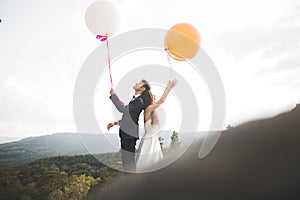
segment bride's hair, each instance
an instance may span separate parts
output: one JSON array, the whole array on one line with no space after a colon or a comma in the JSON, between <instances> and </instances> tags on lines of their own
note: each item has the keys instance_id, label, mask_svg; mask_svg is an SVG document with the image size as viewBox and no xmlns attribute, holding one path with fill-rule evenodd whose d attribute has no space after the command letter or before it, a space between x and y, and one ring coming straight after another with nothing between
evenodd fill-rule
<instances>
[{"instance_id":1,"label":"bride's hair","mask_svg":"<svg viewBox=\"0 0 300 200\"><path fill-rule=\"evenodd\" d=\"M150 112L151 125L153 126L155 125L159 125L159 120L158 115L156 111L157 110L154 110ZM148 94L151 100L151 105L154 101L154 96L150 90L148 90Z\"/></svg>"},{"instance_id":2,"label":"bride's hair","mask_svg":"<svg viewBox=\"0 0 300 200\"><path fill-rule=\"evenodd\" d=\"M152 94L150 90L145 90L141 95L142 98L144 103L144 110L146 110L146 109L150 104L151 106L153 99L152 101L152 96L151 96Z\"/></svg>"},{"instance_id":3,"label":"bride's hair","mask_svg":"<svg viewBox=\"0 0 300 200\"><path fill-rule=\"evenodd\" d=\"M147 90L142 93L142 98L144 102L144 111L145 111L147 107L153 103L154 99L154 97L151 91L152 90ZM151 124L152 126L157 125L159 125L159 121L157 112L156 111L156 110L152 111L150 113Z\"/></svg>"},{"instance_id":4,"label":"bride's hair","mask_svg":"<svg viewBox=\"0 0 300 200\"><path fill-rule=\"evenodd\" d=\"M153 112L152 110L150 114L151 124L152 126L157 125L159 125L159 120L158 115L155 109Z\"/></svg>"}]
</instances>

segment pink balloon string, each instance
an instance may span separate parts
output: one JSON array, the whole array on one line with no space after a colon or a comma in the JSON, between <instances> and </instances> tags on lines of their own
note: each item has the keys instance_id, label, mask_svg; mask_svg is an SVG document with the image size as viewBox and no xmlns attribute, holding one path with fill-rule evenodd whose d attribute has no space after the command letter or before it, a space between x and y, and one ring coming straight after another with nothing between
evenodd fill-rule
<instances>
[{"instance_id":1,"label":"pink balloon string","mask_svg":"<svg viewBox=\"0 0 300 200\"><path fill-rule=\"evenodd\" d=\"M113 88L113 84L111 70L111 64L110 57L109 48L108 37L104 35L97 35L96 38L97 39L102 42L106 41L106 45L108 54L108 60L109 72L110 76L111 88Z\"/></svg>"},{"instance_id":2,"label":"pink balloon string","mask_svg":"<svg viewBox=\"0 0 300 200\"><path fill-rule=\"evenodd\" d=\"M119 103L123 106L124 106L124 102L119 99L118 98Z\"/></svg>"}]
</instances>

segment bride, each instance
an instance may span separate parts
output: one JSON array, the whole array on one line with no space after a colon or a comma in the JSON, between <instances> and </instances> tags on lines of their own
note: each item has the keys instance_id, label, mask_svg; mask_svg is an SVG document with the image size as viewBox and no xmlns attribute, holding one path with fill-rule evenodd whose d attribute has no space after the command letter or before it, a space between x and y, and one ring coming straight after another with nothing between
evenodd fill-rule
<instances>
[{"instance_id":1,"label":"bride","mask_svg":"<svg viewBox=\"0 0 300 200\"><path fill-rule=\"evenodd\" d=\"M157 163L164 158L161 147L158 134L160 128L158 116L156 110L166 99L171 89L177 84L177 80L170 80L167 85L165 90L163 94L159 100L155 102L155 97L150 90L147 90L146 98L148 94L148 98L143 99L150 99L150 104L144 111L144 125L145 133L143 137L140 142L139 147L137 154L136 167L137 172L145 172L150 170L153 165Z\"/></svg>"},{"instance_id":2,"label":"bride","mask_svg":"<svg viewBox=\"0 0 300 200\"><path fill-rule=\"evenodd\" d=\"M141 139L137 153L136 162L136 168L137 172L143 172L150 171L152 166L160 161L164 158L160 144L158 134L160 128L159 123L159 119L156 110L166 99L171 89L177 84L177 80L174 79L169 81L161 98L157 101L155 101L155 97L150 90L147 90L145 94L143 94L143 99L145 104L149 105L144 111L144 125L145 133L142 139ZM116 122L111 122L107 126L108 131L113 126L119 124Z\"/></svg>"}]
</instances>

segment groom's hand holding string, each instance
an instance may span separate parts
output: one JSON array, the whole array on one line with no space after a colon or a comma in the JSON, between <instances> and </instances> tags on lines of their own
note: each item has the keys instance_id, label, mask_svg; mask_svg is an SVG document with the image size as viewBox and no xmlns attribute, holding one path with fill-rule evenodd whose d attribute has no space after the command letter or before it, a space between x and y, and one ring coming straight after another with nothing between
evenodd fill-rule
<instances>
[{"instance_id":1,"label":"groom's hand holding string","mask_svg":"<svg viewBox=\"0 0 300 200\"><path fill-rule=\"evenodd\" d=\"M110 90L110 95L114 94L115 92L115 91L112 87Z\"/></svg>"}]
</instances>

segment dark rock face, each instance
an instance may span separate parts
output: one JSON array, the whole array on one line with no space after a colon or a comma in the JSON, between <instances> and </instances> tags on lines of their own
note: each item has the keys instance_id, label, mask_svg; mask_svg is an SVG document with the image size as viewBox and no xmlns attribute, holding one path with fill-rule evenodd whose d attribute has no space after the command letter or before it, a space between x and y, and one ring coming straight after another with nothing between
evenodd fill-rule
<instances>
[{"instance_id":1,"label":"dark rock face","mask_svg":"<svg viewBox=\"0 0 300 200\"><path fill-rule=\"evenodd\" d=\"M210 154L203 159L198 159L198 152L201 145L199 142L195 144L178 160L170 166L161 170L155 172L144 174L129 175L121 180L113 184L111 188L106 191L97 191L92 192L88 199L152 199L240 199L300 199L300 192L299 188L300 182L300 106L298 106L290 112L281 114L273 118L250 122L223 132L218 142Z\"/></svg>"}]
</instances>

